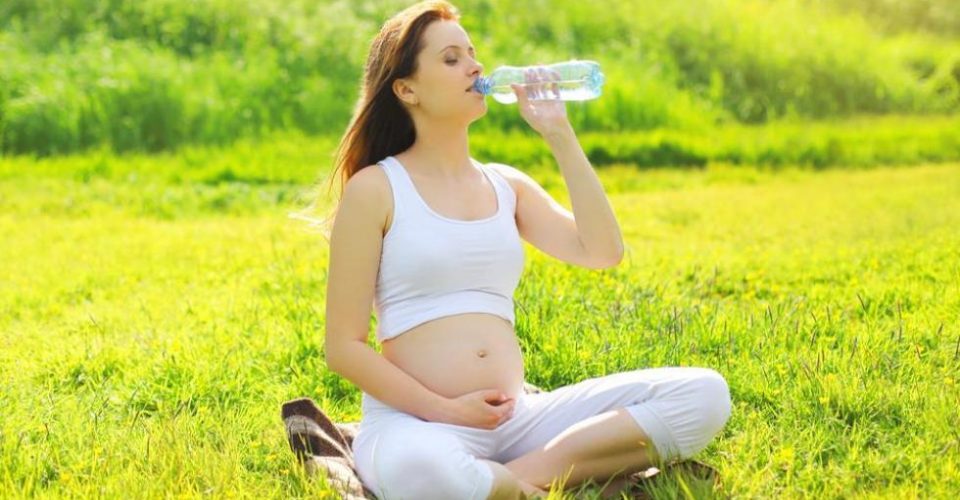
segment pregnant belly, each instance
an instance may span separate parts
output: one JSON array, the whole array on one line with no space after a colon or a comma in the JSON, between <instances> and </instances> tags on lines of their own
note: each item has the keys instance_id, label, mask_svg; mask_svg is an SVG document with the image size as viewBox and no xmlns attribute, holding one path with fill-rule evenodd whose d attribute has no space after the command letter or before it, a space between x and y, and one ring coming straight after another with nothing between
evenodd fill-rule
<instances>
[{"instance_id":1,"label":"pregnant belly","mask_svg":"<svg viewBox=\"0 0 960 500\"><path fill-rule=\"evenodd\" d=\"M383 342L381 351L386 358L431 390L447 398L455 398L467 393L483 389L499 389L514 399L523 392L524 372L522 354L512 325L505 319L487 313L468 313L440 318L420 325L398 336Z\"/></svg>"}]
</instances>

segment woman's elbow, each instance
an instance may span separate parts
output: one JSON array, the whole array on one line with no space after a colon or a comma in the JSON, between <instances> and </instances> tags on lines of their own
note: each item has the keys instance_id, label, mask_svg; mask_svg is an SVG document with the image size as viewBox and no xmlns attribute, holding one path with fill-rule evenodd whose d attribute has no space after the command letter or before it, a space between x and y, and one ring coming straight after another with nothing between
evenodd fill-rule
<instances>
[{"instance_id":1,"label":"woman's elbow","mask_svg":"<svg viewBox=\"0 0 960 500\"><path fill-rule=\"evenodd\" d=\"M622 262L624 255L624 251L622 245L619 245L613 252L594 259L592 267L595 269L607 269L615 267Z\"/></svg>"}]
</instances>

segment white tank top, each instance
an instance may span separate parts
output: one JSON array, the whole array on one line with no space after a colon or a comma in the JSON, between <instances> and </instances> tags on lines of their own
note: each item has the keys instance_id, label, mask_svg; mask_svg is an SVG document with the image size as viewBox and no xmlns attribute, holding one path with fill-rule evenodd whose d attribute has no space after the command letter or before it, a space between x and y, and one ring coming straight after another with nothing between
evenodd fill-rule
<instances>
[{"instance_id":1,"label":"white tank top","mask_svg":"<svg viewBox=\"0 0 960 500\"><path fill-rule=\"evenodd\" d=\"M515 324L513 295L524 267L524 251L515 220L516 196L508 181L494 170L471 159L486 177L496 192L497 212L488 218L470 221L447 218L433 211L418 193L407 171L396 158L389 156L377 163L386 173L393 193L394 207L392 224L384 237L374 302L377 318L377 338L381 341L395 337L418 325L440 317L473 312L495 314Z\"/></svg>"}]
</instances>

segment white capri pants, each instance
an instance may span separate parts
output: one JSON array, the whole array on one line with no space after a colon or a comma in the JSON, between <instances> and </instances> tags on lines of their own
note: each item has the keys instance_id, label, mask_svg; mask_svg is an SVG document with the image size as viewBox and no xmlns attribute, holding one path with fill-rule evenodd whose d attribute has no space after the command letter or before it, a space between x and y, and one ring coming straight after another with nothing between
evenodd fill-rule
<instances>
[{"instance_id":1,"label":"white capri pants","mask_svg":"<svg viewBox=\"0 0 960 500\"><path fill-rule=\"evenodd\" d=\"M493 489L493 471L480 458L504 464L543 446L570 426L587 418L624 407L651 440L655 451L664 463L688 457L703 449L727 422L731 409L728 385L720 374L711 369L688 367L667 367L622 372L585 380L547 392L519 395L512 417L494 430L427 421L389 406L366 393L362 394L362 418L353 446L355 466L362 482L381 500L485 500Z\"/></svg>"}]
</instances>

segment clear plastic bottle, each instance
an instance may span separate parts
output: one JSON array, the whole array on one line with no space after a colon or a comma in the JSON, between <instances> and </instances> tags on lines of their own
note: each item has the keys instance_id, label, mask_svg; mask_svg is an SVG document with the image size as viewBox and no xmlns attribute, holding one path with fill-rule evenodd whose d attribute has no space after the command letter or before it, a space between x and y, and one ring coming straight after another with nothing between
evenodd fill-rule
<instances>
[{"instance_id":1,"label":"clear plastic bottle","mask_svg":"<svg viewBox=\"0 0 960 500\"><path fill-rule=\"evenodd\" d=\"M605 78L597 62L586 60L572 60L553 64L520 67L508 66L500 66L487 76L477 78L473 88L483 95L492 95L496 101L506 104L516 103L517 98L510 84L518 84L527 86L529 99L534 100L545 100L582 101L600 97ZM547 76L555 81L547 81L547 86L540 83L527 83L526 71L546 69ZM541 86L538 92L537 85Z\"/></svg>"}]
</instances>

